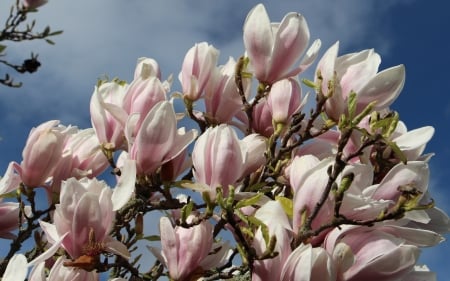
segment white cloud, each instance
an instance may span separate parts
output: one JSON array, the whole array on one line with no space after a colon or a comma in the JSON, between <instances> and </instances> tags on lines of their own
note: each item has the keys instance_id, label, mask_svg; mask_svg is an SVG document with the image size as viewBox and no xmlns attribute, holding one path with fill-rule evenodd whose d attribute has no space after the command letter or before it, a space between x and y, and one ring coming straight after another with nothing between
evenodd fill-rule
<instances>
[{"instance_id":1,"label":"white cloud","mask_svg":"<svg viewBox=\"0 0 450 281\"><path fill-rule=\"evenodd\" d=\"M253 1L244 2L236 0L228 1L149 1L138 0L126 1L97 0L63 1L50 1L34 15L37 19L38 26L50 25L53 29L63 29L65 34L54 38L56 46L49 46L42 42L33 42L29 44L17 44L11 52L17 52L22 55L34 51L38 52L42 63L40 71L30 77L17 77L25 80L26 84L19 92L20 97L10 95L6 98L9 110L10 119L15 119L22 114L17 113L14 105L18 99L24 98L30 101L26 106L28 112L33 115L46 115L50 118L62 119L66 122L87 121L88 117L79 115L88 113L88 102L97 78L106 75L130 80L137 57L146 56L155 58L161 65L164 77L171 73L178 74L185 53L195 42L208 41L221 50L222 63L230 56L238 56L242 54L242 25L248 12L257 2ZM324 50L337 40L341 40L342 51L353 46L358 46L369 37L365 31L372 26L366 18L379 16L390 4L371 1L350 0L340 1L313 0L297 1L264 1L272 21L280 21L287 12L294 11L304 14L309 24L312 39L322 38Z\"/></svg>"}]
</instances>

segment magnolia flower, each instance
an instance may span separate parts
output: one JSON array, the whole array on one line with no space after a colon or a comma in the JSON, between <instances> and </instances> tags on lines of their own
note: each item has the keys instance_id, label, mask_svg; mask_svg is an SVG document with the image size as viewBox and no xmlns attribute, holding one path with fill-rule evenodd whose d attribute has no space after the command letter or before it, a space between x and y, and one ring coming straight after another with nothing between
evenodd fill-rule
<instances>
[{"instance_id":1,"label":"magnolia flower","mask_svg":"<svg viewBox=\"0 0 450 281\"><path fill-rule=\"evenodd\" d=\"M63 154L63 150L65 143L70 131L76 128L59 126L59 121L54 120L46 122L31 130L22 153L23 160L20 165L16 164L15 167L21 177L23 183L29 187L35 187L43 185L49 181L62 158Z\"/></svg>"},{"instance_id":2,"label":"magnolia flower","mask_svg":"<svg viewBox=\"0 0 450 281\"><path fill-rule=\"evenodd\" d=\"M223 262L224 257L228 252L228 248L224 246L218 251L210 255L213 250L213 226L207 221L203 221L199 224L188 228L177 226L173 227L170 219L166 217L161 217L159 226L161 241L162 251L158 252L155 248L149 248L152 253L164 264L169 271L170 277L174 280L188 280L188 277L196 272L217 267ZM192 216L187 219L191 222Z\"/></svg>"},{"instance_id":3,"label":"magnolia flower","mask_svg":"<svg viewBox=\"0 0 450 281\"><path fill-rule=\"evenodd\" d=\"M276 237L276 244L274 250L278 255L274 258L255 261L253 265L252 277L252 281L276 280L280 280L281 272L282 268L291 252L290 243L292 237L290 223L286 214L281 205L278 201L269 201L255 212L255 217L267 226L270 237ZM266 251L266 242L264 239L261 228L260 226L255 235L253 242L253 246L256 250L256 254L261 255Z\"/></svg>"},{"instance_id":4,"label":"magnolia flower","mask_svg":"<svg viewBox=\"0 0 450 281\"><path fill-rule=\"evenodd\" d=\"M65 153L70 154L71 162L71 176L80 178L80 175L84 175L90 177L94 177L100 175L109 165L108 160L102 151L101 146L93 128L89 128L87 129L81 130L70 136L64 149Z\"/></svg>"},{"instance_id":5,"label":"magnolia flower","mask_svg":"<svg viewBox=\"0 0 450 281\"><path fill-rule=\"evenodd\" d=\"M290 78L276 81L272 86L267 100L269 109L271 113L273 122L276 124L288 124L290 119L296 113L302 108L305 103L306 99L302 102L302 97L301 88L297 80L293 78Z\"/></svg>"},{"instance_id":6,"label":"magnolia flower","mask_svg":"<svg viewBox=\"0 0 450 281\"><path fill-rule=\"evenodd\" d=\"M213 72L216 67L219 53L217 49L205 42L195 44L187 53L184 59L181 71L179 75L179 79L182 85L184 97L192 101L198 100L201 96Z\"/></svg>"},{"instance_id":7,"label":"magnolia flower","mask_svg":"<svg viewBox=\"0 0 450 281\"><path fill-rule=\"evenodd\" d=\"M63 182L60 197L60 203L56 204L54 213L53 224L40 221L41 227L47 235L47 239L52 246L40 256L30 263L32 266L51 257L61 245L75 262L73 266L77 266L76 260L81 257L94 258L104 252L108 252L129 258L129 252L125 245L111 237L110 233L114 218L115 211L121 208L129 199L134 189L136 171L133 161L128 161L122 169L122 175L113 192L104 182L85 178L78 180L71 178ZM93 270L87 266L94 266L94 264L88 264L84 263L81 268Z\"/></svg>"},{"instance_id":8,"label":"magnolia flower","mask_svg":"<svg viewBox=\"0 0 450 281\"><path fill-rule=\"evenodd\" d=\"M299 59L306 49L310 38L309 30L306 22L303 16L297 13L288 13L280 23L271 23L263 4L258 4L249 13L244 24L243 36L245 48L256 77L261 82L271 84L282 79L297 75L307 69L314 61L318 53L320 46L320 41L316 40L308 51L298 67L291 69L294 63Z\"/></svg>"},{"instance_id":9,"label":"magnolia flower","mask_svg":"<svg viewBox=\"0 0 450 281\"><path fill-rule=\"evenodd\" d=\"M234 59L230 58L226 64L213 71L205 89L205 97L204 97L206 112L206 118L209 118L218 123L229 123L235 115L242 109L242 100L238 92L235 81L235 71L236 63Z\"/></svg>"},{"instance_id":10,"label":"magnolia flower","mask_svg":"<svg viewBox=\"0 0 450 281\"><path fill-rule=\"evenodd\" d=\"M328 234L325 243L325 248L333 257L334 261L337 266L338 280L346 280L350 281L363 280L372 281L389 279L390 280L402 280L414 267L419 255L420 249L416 246L407 244L404 239L395 236L376 228L348 226L341 226L340 228L336 228Z\"/></svg>"},{"instance_id":11,"label":"magnolia flower","mask_svg":"<svg viewBox=\"0 0 450 281\"><path fill-rule=\"evenodd\" d=\"M125 84L114 81L112 82L107 82L103 83L99 86L96 86L90 101L90 112L92 125L101 144L112 144L115 149L120 149L124 143L124 128L128 116L123 107L123 102L128 86Z\"/></svg>"},{"instance_id":12,"label":"magnolia flower","mask_svg":"<svg viewBox=\"0 0 450 281\"><path fill-rule=\"evenodd\" d=\"M134 120L130 119L127 125L127 138L129 145L129 155L130 159L136 160L137 169L138 175L149 175L153 173L163 164L173 159L183 152L186 147L197 137L197 130L192 130L185 132L184 128L177 129L177 122L172 103L168 101L161 101L152 108L143 121L134 141L130 135L134 130L132 125Z\"/></svg>"},{"instance_id":13,"label":"magnolia flower","mask_svg":"<svg viewBox=\"0 0 450 281\"><path fill-rule=\"evenodd\" d=\"M269 106L268 101L265 97L259 100L259 101L253 109L252 114L252 129L257 133L268 138L274 133L274 130L272 120L272 115L271 110Z\"/></svg>"},{"instance_id":14,"label":"magnolia flower","mask_svg":"<svg viewBox=\"0 0 450 281\"><path fill-rule=\"evenodd\" d=\"M99 281L99 274L95 271L88 271L64 265L71 261L61 256L54 262L54 263L48 273L48 277L45 277L46 273L45 265L44 261L34 267L30 274L29 279L31 281L58 281L62 280L81 281Z\"/></svg>"},{"instance_id":15,"label":"magnolia flower","mask_svg":"<svg viewBox=\"0 0 450 281\"><path fill-rule=\"evenodd\" d=\"M305 245L301 244L288 257L282 269L281 278L278 280L287 281L295 280L298 281L332 281L336 280L336 274L332 258L322 247L313 247L309 244Z\"/></svg>"},{"instance_id":16,"label":"magnolia flower","mask_svg":"<svg viewBox=\"0 0 450 281\"><path fill-rule=\"evenodd\" d=\"M19 221L20 207L19 203L11 202L2 202L3 200L2 196L7 194L17 189L19 186L21 180L19 176L14 173L14 162L11 162L8 166L7 170L4 175L0 180L0 221L2 222L0 225L0 238L5 238L12 239L16 237L16 236L12 231L19 227ZM27 213L30 211L30 207L28 205L25 209Z\"/></svg>"},{"instance_id":17,"label":"magnolia flower","mask_svg":"<svg viewBox=\"0 0 450 281\"><path fill-rule=\"evenodd\" d=\"M381 61L380 56L372 50L365 50L358 53L349 54L337 57L339 44L337 43L327 50L318 64L316 72L320 72L322 79L321 89L324 95L329 96L326 103L326 113L334 120L338 120L341 114L347 113L347 101L349 96L353 91L357 96L356 114L360 113L369 103L376 101L374 109L379 110L386 108L397 98L403 87L405 78L405 70L403 65L396 66L378 73L378 67ZM333 87L333 93L328 93L328 89L330 81L335 81Z\"/></svg>"},{"instance_id":18,"label":"magnolia flower","mask_svg":"<svg viewBox=\"0 0 450 281\"><path fill-rule=\"evenodd\" d=\"M139 113L139 119L137 122L134 133L136 134L149 111L159 102L166 100L166 91L162 83L157 75L159 75L159 69L155 60L148 59L142 59L138 64L135 73L136 77L131 83L128 88L123 103L123 108L127 113L129 115Z\"/></svg>"},{"instance_id":19,"label":"magnolia flower","mask_svg":"<svg viewBox=\"0 0 450 281\"><path fill-rule=\"evenodd\" d=\"M304 215L309 216L313 211L317 204L320 200L328 182L328 168L333 162L333 158L328 158L321 160L312 155L306 155L299 157L295 157L289 169L290 171L290 183L294 192L293 205L293 230L296 234L302 225L302 218ZM334 205L332 196L330 195L328 199L319 211L312 223L313 230L319 227L323 224L329 222L333 215ZM316 243L320 243L324 232L322 232L320 237L316 237L313 242Z\"/></svg>"},{"instance_id":20,"label":"magnolia flower","mask_svg":"<svg viewBox=\"0 0 450 281\"><path fill-rule=\"evenodd\" d=\"M418 193L419 200L428 189L429 175L429 168L427 163L422 161L410 161L406 164L400 163L393 167L386 175L379 184L374 186L371 190L374 191L369 195L374 199L392 200L395 203L402 193L402 191Z\"/></svg>"},{"instance_id":21,"label":"magnolia flower","mask_svg":"<svg viewBox=\"0 0 450 281\"><path fill-rule=\"evenodd\" d=\"M204 187L203 191L209 191L214 198L216 187L222 187L224 195L227 195L229 186L234 184L247 173L257 168L258 164L261 164L264 157L263 152L265 149L264 141L260 138L255 138L254 134L246 137L255 140L252 142L239 140L234 130L228 125L222 124L216 127L207 129L198 139L195 144L192 154L192 159L194 168L193 173L197 185L201 185ZM249 158L250 152L254 157Z\"/></svg>"}]
</instances>

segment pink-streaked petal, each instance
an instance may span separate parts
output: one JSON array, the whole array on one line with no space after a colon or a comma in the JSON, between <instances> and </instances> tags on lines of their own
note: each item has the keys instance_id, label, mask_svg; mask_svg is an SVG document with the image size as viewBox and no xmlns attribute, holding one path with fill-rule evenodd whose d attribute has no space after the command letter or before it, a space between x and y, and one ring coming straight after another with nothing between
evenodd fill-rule
<instances>
[{"instance_id":1,"label":"pink-streaked petal","mask_svg":"<svg viewBox=\"0 0 450 281\"><path fill-rule=\"evenodd\" d=\"M340 82L342 89L342 94L345 100L352 90L358 94L361 88L362 89L377 73L379 66L381 62L381 57L371 49L371 50L364 51L361 53L367 53L367 57L363 60L358 62L355 62L346 67L345 73L340 74L342 75Z\"/></svg>"},{"instance_id":2,"label":"pink-streaked petal","mask_svg":"<svg viewBox=\"0 0 450 281\"><path fill-rule=\"evenodd\" d=\"M378 199L396 200L400 194L399 188L403 186L410 186L414 188L423 193L427 191L428 185L429 175L429 171L428 164L424 162L418 161L410 161L407 165L401 164L403 163L398 164L391 169L382 181L372 196L373 199Z\"/></svg>"},{"instance_id":3,"label":"pink-streaked petal","mask_svg":"<svg viewBox=\"0 0 450 281\"><path fill-rule=\"evenodd\" d=\"M276 33L274 43L271 60L271 67L270 65L271 72L268 78L269 82L275 78L283 74L298 60L305 50L309 42L310 35L308 26L305 19L301 14L295 13L288 13L282 20Z\"/></svg>"},{"instance_id":4,"label":"pink-streaked petal","mask_svg":"<svg viewBox=\"0 0 450 281\"><path fill-rule=\"evenodd\" d=\"M168 217L161 217L159 226L160 232L161 242L163 254L167 261L167 267L170 272L170 276L178 276L179 272L178 271L178 255L179 243L176 236L175 231Z\"/></svg>"},{"instance_id":5,"label":"pink-streaked petal","mask_svg":"<svg viewBox=\"0 0 450 281\"><path fill-rule=\"evenodd\" d=\"M265 77L271 55L272 54L273 40L272 28L270 20L265 8L263 4L257 4L249 13L245 21L244 26L243 39L245 47L251 63L257 72L256 77Z\"/></svg>"}]
</instances>

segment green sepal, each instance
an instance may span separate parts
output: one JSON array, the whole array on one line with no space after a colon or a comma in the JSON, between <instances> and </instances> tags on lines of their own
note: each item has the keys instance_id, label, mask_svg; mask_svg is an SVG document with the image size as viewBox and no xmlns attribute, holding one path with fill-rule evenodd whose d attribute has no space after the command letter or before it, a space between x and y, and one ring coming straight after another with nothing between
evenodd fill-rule
<instances>
[{"instance_id":1,"label":"green sepal","mask_svg":"<svg viewBox=\"0 0 450 281\"><path fill-rule=\"evenodd\" d=\"M257 194L249 198L241 200L236 204L235 208L238 209L242 208L243 207L255 205L259 202L263 194L259 193L257 193Z\"/></svg>"},{"instance_id":2,"label":"green sepal","mask_svg":"<svg viewBox=\"0 0 450 281\"><path fill-rule=\"evenodd\" d=\"M146 236L142 237L142 239L152 242L156 241L160 241L161 239L159 235L148 235L150 236Z\"/></svg>"},{"instance_id":3,"label":"green sepal","mask_svg":"<svg viewBox=\"0 0 450 281\"><path fill-rule=\"evenodd\" d=\"M187 223L187 219L192 212L192 211L194 207L193 201L189 201L188 203L181 208L181 220L183 224Z\"/></svg>"},{"instance_id":4,"label":"green sepal","mask_svg":"<svg viewBox=\"0 0 450 281\"><path fill-rule=\"evenodd\" d=\"M356 110L357 102L357 96L355 92L353 91L351 91L349 96L348 99L347 103L348 107L348 115L350 120L352 120L354 118Z\"/></svg>"},{"instance_id":5,"label":"green sepal","mask_svg":"<svg viewBox=\"0 0 450 281\"><path fill-rule=\"evenodd\" d=\"M275 199L277 201L280 203L284 211L290 219L291 218L293 217L293 203L292 199L287 198L282 196L276 196Z\"/></svg>"},{"instance_id":6,"label":"green sepal","mask_svg":"<svg viewBox=\"0 0 450 281\"><path fill-rule=\"evenodd\" d=\"M398 146L395 142L391 141L387 141L387 145L391 148L394 153L403 164L405 164L407 163L407 159L405 155Z\"/></svg>"}]
</instances>

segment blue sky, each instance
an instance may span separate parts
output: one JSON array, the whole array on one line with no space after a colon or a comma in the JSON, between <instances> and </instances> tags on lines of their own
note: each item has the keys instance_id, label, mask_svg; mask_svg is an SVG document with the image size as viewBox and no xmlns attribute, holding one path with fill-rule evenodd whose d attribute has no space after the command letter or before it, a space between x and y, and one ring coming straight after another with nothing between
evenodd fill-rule
<instances>
[{"instance_id":1,"label":"blue sky","mask_svg":"<svg viewBox=\"0 0 450 281\"><path fill-rule=\"evenodd\" d=\"M206 41L221 50L220 60L223 64L229 56L238 57L242 54L242 27L246 14L258 1L227 0L201 1L166 0L154 1L139 0L125 1L101 0L91 1L50 0L33 18L37 18L38 26L50 25L54 29L63 29L65 34L54 38L56 45L51 46L43 42L33 42L8 46L8 56L19 61L33 51L38 54L43 66L36 74L16 77L25 83L19 90L0 87L0 135L2 139L0 143L0 170L4 171L10 160L20 161L22 149L30 128L50 119L60 119L64 125L72 124L84 128L89 127L89 100L97 79L106 75L131 81L137 57L152 57L160 63L164 80L171 73L177 78L185 52L197 42ZM336 41L340 40L340 54L374 48L382 57L381 69L400 64L406 65L406 83L402 93L392 107L400 113L400 117L410 129L431 125L437 130L426 151L436 153L431 162L431 177L430 188L439 206L450 214L450 191L445 177L450 171L447 162L450 157L450 90L448 82L450 59L449 5L446 1L436 1L406 0L377 1L373 0L283 0L278 1L263 1L272 20L279 21L287 12L296 11L305 15L311 32L311 39L321 38L322 42L321 54ZM442 280L450 272L447 267L450 244L445 242L438 247L424 251L422 261L438 274L438 280ZM4 18L6 9L11 1L0 1L0 17ZM172 90L179 90L180 86L176 78Z\"/></svg>"}]
</instances>

